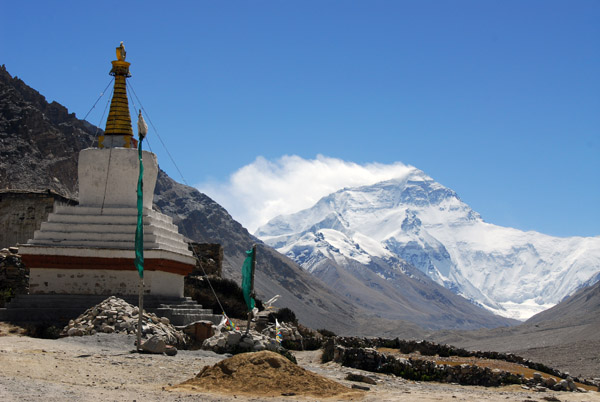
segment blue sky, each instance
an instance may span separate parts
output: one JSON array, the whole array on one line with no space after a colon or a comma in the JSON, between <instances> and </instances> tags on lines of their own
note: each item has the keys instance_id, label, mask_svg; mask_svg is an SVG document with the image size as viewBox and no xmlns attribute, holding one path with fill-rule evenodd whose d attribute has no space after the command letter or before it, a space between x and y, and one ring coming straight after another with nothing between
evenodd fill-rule
<instances>
[{"instance_id":1,"label":"blue sky","mask_svg":"<svg viewBox=\"0 0 600 402\"><path fill-rule=\"evenodd\" d=\"M597 236L600 219L600 1L329 1L309 1L69 2L5 2L0 20L0 63L35 89L83 118L112 78L108 74L119 41L125 41L132 72L130 83L188 183L205 190L234 185L232 175L247 166L274 166L279 170L314 164L320 158L365 166L411 164L453 190L488 222L560 236ZM162 168L177 180L182 180L151 129L149 140ZM87 118L91 123L105 127L106 94ZM312 193L305 185L288 191L293 199ZM239 202L208 193L227 207ZM248 225L247 218L239 207L231 215ZM298 157L306 163L288 165L286 155ZM341 169L340 182L357 171ZM273 195L265 189L265 200Z\"/></svg>"}]
</instances>

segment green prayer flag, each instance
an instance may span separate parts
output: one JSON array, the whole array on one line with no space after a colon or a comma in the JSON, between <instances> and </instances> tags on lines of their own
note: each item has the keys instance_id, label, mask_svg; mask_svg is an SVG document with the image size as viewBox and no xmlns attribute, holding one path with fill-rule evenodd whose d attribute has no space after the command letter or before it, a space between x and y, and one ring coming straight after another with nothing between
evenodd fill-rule
<instances>
[{"instance_id":1,"label":"green prayer flag","mask_svg":"<svg viewBox=\"0 0 600 402\"><path fill-rule=\"evenodd\" d=\"M255 307L255 299L251 296L252 288L252 270L253 250L246 251L247 256L243 264L242 269L242 289L245 301L249 312Z\"/></svg>"},{"instance_id":2,"label":"green prayer flag","mask_svg":"<svg viewBox=\"0 0 600 402\"><path fill-rule=\"evenodd\" d=\"M137 223L135 237L135 257L134 264L138 271L140 278L143 278L144 261L143 250L144 243L143 236L143 171L144 171L142 159L142 139L139 140L138 146L139 168L139 175L137 187Z\"/></svg>"}]
</instances>

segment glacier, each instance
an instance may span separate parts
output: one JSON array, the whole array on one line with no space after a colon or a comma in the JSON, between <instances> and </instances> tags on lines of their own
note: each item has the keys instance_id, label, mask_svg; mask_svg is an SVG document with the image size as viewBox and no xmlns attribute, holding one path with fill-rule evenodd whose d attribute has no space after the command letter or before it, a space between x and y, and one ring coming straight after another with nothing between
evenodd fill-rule
<instances>
[{"instance_id":1,"label":"glacier","mask_svg":"<svg viewBox=\"0 0 600 402\"><path fill-rule=\"evenodd\" d=\"M435 282L500 316L523 320L553 306L582 286L591 285L600 279L600 236L557 238L533 231L522 231L485 222L480 215L463 202L454 191L439 184L419 169L412 167L402 176L371 185L342 189L322 198L312 207L292 214L278 216L256 230L255 236L294 260L311 273L324 259L330 259L343 266L350 260L367 266L374 259L401 259L416 267Z\"/></svg>"}]
</instances>

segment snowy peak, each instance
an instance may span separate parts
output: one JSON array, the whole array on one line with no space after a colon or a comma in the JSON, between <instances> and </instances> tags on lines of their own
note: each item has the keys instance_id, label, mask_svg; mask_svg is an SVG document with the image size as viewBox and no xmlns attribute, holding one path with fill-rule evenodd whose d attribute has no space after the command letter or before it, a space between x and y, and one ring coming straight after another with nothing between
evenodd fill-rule
<instances>
[{"instance_id":1,"label":"snowy peak","mask_svg":"<svg viewBox=\"0 0 600 402\"><path fill-rule=\"evenodd\" d=\"M277 217L258 229L255 235L288 256L310 271L327 258L344 267L350 260L368 266L374 258L403 260L413 265L438 284L498 314L512 318L525 319L554 305L580 287L600 278L600 238L556 238L535 232L524 232L485 223L478 214L462 201L454 191L443 186L415 167L404 176L370 185L343 189L322 198L311 208L289 215Z\"/></svg>"},{"instance_id":2,"label":"snowy peak","mask_svg":"<svg viewBox=\"0 0 600 402\"><path fill-rule=\"evenodd\" d=\"M408 214L423 216L426 221L437 221L437 213L442 212L454 222L481 220L480 216L461 201L455 192L439 184L420 170L413 168L406 176L377 183L373 185L343 189L322 198L312 207L296 213L277 217L257 229L255 235L264 240L273 237L288 236L317 228L331 228L342 231L349 230L355 226L362 226L365 232L364 224L377 218L377 227L366 231L390 234L398 230L398 218L406 219ZM388 230L379 225L390 222Z\"/></svg>"}]
</instances>

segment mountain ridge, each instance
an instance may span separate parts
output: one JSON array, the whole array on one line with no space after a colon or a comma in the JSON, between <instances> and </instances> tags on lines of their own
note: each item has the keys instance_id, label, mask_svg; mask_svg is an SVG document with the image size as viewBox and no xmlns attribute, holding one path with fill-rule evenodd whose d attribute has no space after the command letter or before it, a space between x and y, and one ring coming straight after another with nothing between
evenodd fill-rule
<instances>
[{"instance_id":1,"label":"mountain ridge","mask_svg":"<svg viewBox=\"0 0 600 402\"><path fill-rule=\"evenodd\" d=\"M313 207L291 214L277 217L257 229L256 236L299 263L311 273L316 263L327 255L332 260L339 260L343 257L365 264L373 257L396 257L417 267L435 282L498 314L510 317L524 319L557 303L581 287L600 277L600 237L556 238L533 231L524 232L487 223L451 190L436 182L422 171L412 168L402 177L369 185L342 189L321 198Z\"/></svg>"}]
</instances>

